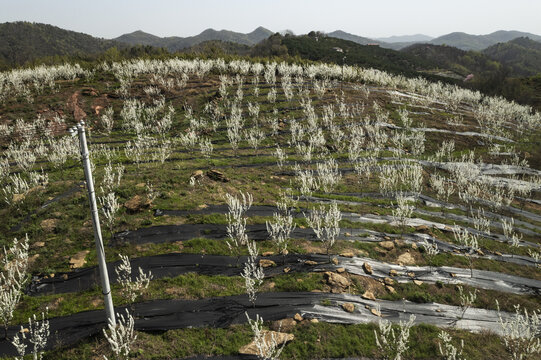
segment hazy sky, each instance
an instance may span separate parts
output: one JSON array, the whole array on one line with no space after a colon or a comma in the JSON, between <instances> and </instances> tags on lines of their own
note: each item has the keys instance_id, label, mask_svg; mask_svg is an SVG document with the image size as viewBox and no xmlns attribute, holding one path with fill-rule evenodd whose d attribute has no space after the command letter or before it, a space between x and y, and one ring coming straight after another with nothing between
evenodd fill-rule
<instances>
[{"instance_id":1,"label":"hazy sky","mask_svg":"<svg viewBox=\"0 0 541 360\"><path fill-rule=\"evenodd\" d=\"M328 32L339 29L362 36L371 37L380 37L421 33L433 36L459 31L475 34L485 34L498 30L518 30L541 35L541 0L445 0L231 0L107 0L0 0L0 22L8 22L21 20L51 24L63 28L106 38L113 38L139 29L160 36L187 36L196 35L206 28L225 29L246 33L261 25L275 32L291 28L296 34L317 30Z\"/></svg>"}]
</instances>

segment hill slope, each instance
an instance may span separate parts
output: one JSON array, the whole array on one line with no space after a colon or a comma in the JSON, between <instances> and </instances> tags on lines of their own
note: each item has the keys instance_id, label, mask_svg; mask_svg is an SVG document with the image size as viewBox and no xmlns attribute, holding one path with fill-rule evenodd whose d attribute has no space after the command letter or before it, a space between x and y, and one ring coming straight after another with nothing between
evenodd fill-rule
<instances>
[{"instance_id":1,"label":"hill slope","mask_svg":"<svg viewBox=\"0 0 541 360\"><path fill-rule=\"evenodd\" d=\"M498 69L500 65L489 57L479 52L462 50L455 47L441 45L423 44L414 44L401 50L401 52L414 56L425 61L431 62L437 65L438 70L448 71L462 78L472 73L476 75L488 71L493 71Z\"/></svg>"},{"instance_id":2,"label":"hill slope","mask_svg":"<svg viewBox=\"0 0 541 360\"><path fill-rule=\"evenodd\" d=\"M113 41L96 38L86 34L62 29L51 25L37 23L21 22L15 22L0 24L0 62L9 65L20 65L38 58L49 56L55 56L83 54L95 54L103 51L116 45Z\"/></svg>"},{"instance_id":3,"label":"hill slope","mask_svg":"<svg viewBox=\"0 0 541 360\"><path fill-rule=\"evenodd\" d=\"M286 36L281 39L281 44L286 47L289 55L296 56L316 61L331 62L341 65L344 61L346 64L377 68L383 70L406 75L416 75L419 70L427 69L433 67L433 64L422 59L403 53L378 46L362 45L355 42L336 38L328 36L317 37L313 36ZM344 53L341 53L335 50L337 47L343 49Z\"/></svg>"},{"instance_id":4,"label":"hill slope","mask_svg":"<svg viewBox=\"0 0 541 360\"><path fill-rule=\"evenodd\" d=\"M483 54L484 54L510 67L512 70L513 75L524 76L531 76L541 73L541 43L537 42L525 37L521 37L505 43L500 43L483 50Z\"/></svg>"}]
</instances>

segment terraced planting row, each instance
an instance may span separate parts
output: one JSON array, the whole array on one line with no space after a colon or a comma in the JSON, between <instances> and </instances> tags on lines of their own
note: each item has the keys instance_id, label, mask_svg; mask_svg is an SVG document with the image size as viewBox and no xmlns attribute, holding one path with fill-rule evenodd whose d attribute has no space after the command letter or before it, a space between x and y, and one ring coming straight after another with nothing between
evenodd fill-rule
<instances>
[{"instance_id":1,"label":"terraced planting row","mask_svg":"<svg viewBox=\"0 0 541 360\"><path fill-rule=\"evenodd\" d=\"M1 357L42 352L44 359L107 358L169 359L174 358L263 358L268 359L363 358L449 359L448 349L463 347L464 359L536 358L540 354L541 258L541 153L536 139L540 134L541 116L525 107L456 87L386 74L377 70L321 64L303 65L175 58L100 64L88 69L72 66L1 74L0 179L3 183L1 241L6 248L2 264L0 311L5 330L0 345ZM117 325L107 325L92 223L77 140L67 130L83 120L89 145Z\"/></svg>"}]
</instances>

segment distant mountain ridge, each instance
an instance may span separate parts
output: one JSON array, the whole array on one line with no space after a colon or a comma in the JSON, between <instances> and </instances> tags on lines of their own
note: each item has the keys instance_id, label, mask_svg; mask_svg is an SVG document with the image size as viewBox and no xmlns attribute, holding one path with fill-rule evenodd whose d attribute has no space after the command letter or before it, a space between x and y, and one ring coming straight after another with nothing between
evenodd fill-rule
<instances>
[{"instance_id":1,"label":"distant mountain ridge","mask_svg":"<svg viewBox=\"0 0 541 360\"><path fill-rule=\"evenodd\" d=\"M157 47L162 47L174 52L188 48L207 41L221 41L234 43L251 46L256 44L269 37L273 32L263 27L259 27L247 34L235 32L227 30L222 30L218 31L213 29L207 29L197 35L188 37L179 37L175 36L169 37L160 37L146 33L140 30L127 34L122 35L112 40L129 45L149 45Z\"/></svg>"},{"instance_id":2,"label":"distant mountain ridge","mask_svg":"<svg viewBox=\"0 0 541 360\"><path fill-rule=\"evenodd\" d=\"M503 31L498 31L485 35L473 35L460 32L455 32L441 36L430 41L431 44L453 46L463 50L475 50L480 51L498 43L507 42L520 37L527 37L535 41L541 42L541 36L529 33L516 31Z\"/></svg>"},{"instance_id":3,"label":"distant mountain ridge","mask_svg":"<svg viewBox=\"0 0 541 360\"><path fill-rule=\"evenodd\" d=\"M414 35L407 35L393 36L387 37L375 38L375 40L387 43L395 43L418 42L428 42L435 38L433 37L422 34L416 34Z\"/></svg>"},{"instance_id":4,"label":"distant mountain ridge","mask_svg":"<svg viewBox=\"0 0 541 360\"><path fill-rule=\"evenodd\" d=\"M454 32L426 41L422 40L408 41L398 41L401 40L406 40L409 36L396 36L388 38L391 41L384 41L386 38L372 39L363 37L337 30L327 34L327 36L335 37L340 39L353 41L362 45L366 45L370 43L377 44L382 47L397 50L404 48L417 43L425 43L437 45L443 45L452 46L462 50L473 50L480 51L498 43L507 42L520 37L527 37L534 41L541 42L541 36L529 33L517 31L507 31L501 30L485 35L473 35L462 32Z\"/></svg>"}]
</instances>

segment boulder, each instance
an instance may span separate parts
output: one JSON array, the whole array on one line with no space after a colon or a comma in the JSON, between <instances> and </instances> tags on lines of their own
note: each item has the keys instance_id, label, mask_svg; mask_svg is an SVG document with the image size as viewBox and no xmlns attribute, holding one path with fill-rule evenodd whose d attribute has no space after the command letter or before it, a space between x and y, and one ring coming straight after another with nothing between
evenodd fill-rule
<instances>
[{"instance_id":1,"label":"boulder","mask_svg":"<svg viewBox=\"0 0 541 360\"><path fill-rule=\"evenodd\" d=\"M382 241L384 242L380 242L379 245L381 247L388 251L393 250L395 248L395 244L391 241Z\"/></svg>"},{"instance_id":2,"label":"boulder","mask_svg":"<svg viewBox=\"0 0 541 360\"><path fill-rule=\"evenodd\" d=\"M402 254L397 258L397 263L400 265L414 265L416 261L415 260L412 255L408 252L406 252Z\"/></svg>"},{"instance_id":3,"label":"boulder","mask_svg":"<svg viewBox=\"0 0 541 360\"><path fill-rule=\"evenodd\" d=\"M294 339L294 336L295 335L281 332L262 330L262 334L265 340L265 342L270 343L274 339L278 346ZM239 349L239 353L243 355L253 355L258 356L259 354L254 340L252 342L244 346Z\"/></svg>"},{"instance_id":4,"label":"boulder","mask_svg":"<svg viewBox=\"0 0 541 360\"><path fill-rule=\"evenodd\" d=\"M192 173L191 178L194 178L195 180L199 180L203 178L204 174L205 173L201 170L196 170L196 171Z\"/></svg>"},{"instance_id":5,"label":"boulder","mask_svg":"<svg viewBox=\"0 0 541 360\"><path fill-rule=\"evenodd\" d=\"M151 202L150 200L139 195L135 195L134 197L127 201L123 206L127 209L128 213L137 213L150 206Z\"/></svg>"},{"instance_id":6,"label":"boulder","mask_svg":"<svg viewBox=\"0 0 541 360\"><path fill-rule=\"evenodd\" d=\"M72 257L71 257L69 261L70 267L74 269L83 267L86 262L85 258L86 256L90 251L88 250L84 250L77 253Z\"/></svg>"},{"instance_id":7,"label":"boulder","mask_svg":"<svg viewBox=\"0 0 541 360\"><path fill-rule=\"evenodd\" d=\"M280 331L289 332L293 331L297 323L293 318L286 318L281 320L273 321L270 326L270 329L274 331Z\"/></svg>"},{"instance_id":8,"label":"boulder","mask_svg":"<svg viewBox=\"0 0 541 360\"><path fill-rule=\"evenodd\" d=\"M362 298L375 301L376 299L375 295L370 291L368 291L368 290L364 292L361 296Z\"/></svg>"},{"instance_id":9,"label":"boulder","mask_svg":"<svg viewBox=\"0 0 541 360\"><path fill-rule=\"evenodd\" d=\"M259 264L260 266L264 268L276 266L276 263L274 261L267 259L260 259Z\"/></svg>"},{"instance_id":10,"label":"boulder","mask_svg":"<svg viewBox=\"0 0 541 360\"><path fill-rule=\"evenodd\" d=\"M14 203L18 203L24 200L26 195L27 194L24 193L20 194L13 194L12 201Z\"/></svg>"},{"instance_id":11,"label":"boulder","mask_svg":"<svg viewBox=\"0 0 541 360\"><path fill-rule=\"evenodd\" d=\"M223 182L228 182L229 180L223 173L217 170L208 170L206 174L211 180Z\"/></svg>"},{"instance_id":12,"label":"boulder","mask_svg":"<svg viewBox=\"0 0 541 360\"><path fill-rule=\"evenodd\" d=\"M329 286L334 289L338 288L345 289L351 285L351 284L350 280L343 276L336 273L330 272L325 272L324 274L326 281Z\"/></svg>"},{"instance_id":13,"label":"boulder","mask_svg":"<svg viewBox=\"0 0 541 360\"><path fill-rule=\"evenodd\" d=\"M340 306L342 306L343 310L347 312L352 313L355 311L355 305L351 303L344 303Z\"/></svg>"},{"instance_id":14,"label":"boulder","mask_svg":"<svg viewBox=\"0 0 541 360\"><path fill-rule=\"evenodd\" d=\"M362 266L364 271L368 274L372 274L373 272L372 266L368 263L364 262Z\"/></svg>"},{"instance_id":15,"label":"boulder","mask_svg":"<svg viewBox=\"0 0 541 360\"><path fill-rule=\"evenodd\" d=\"M56 219L52 218L50 219L46 219L42 221L41 221L40 225L43 230L47 233L50 233L55 231L59 222L59 219Z\"/></svg>"}]
</instances>

